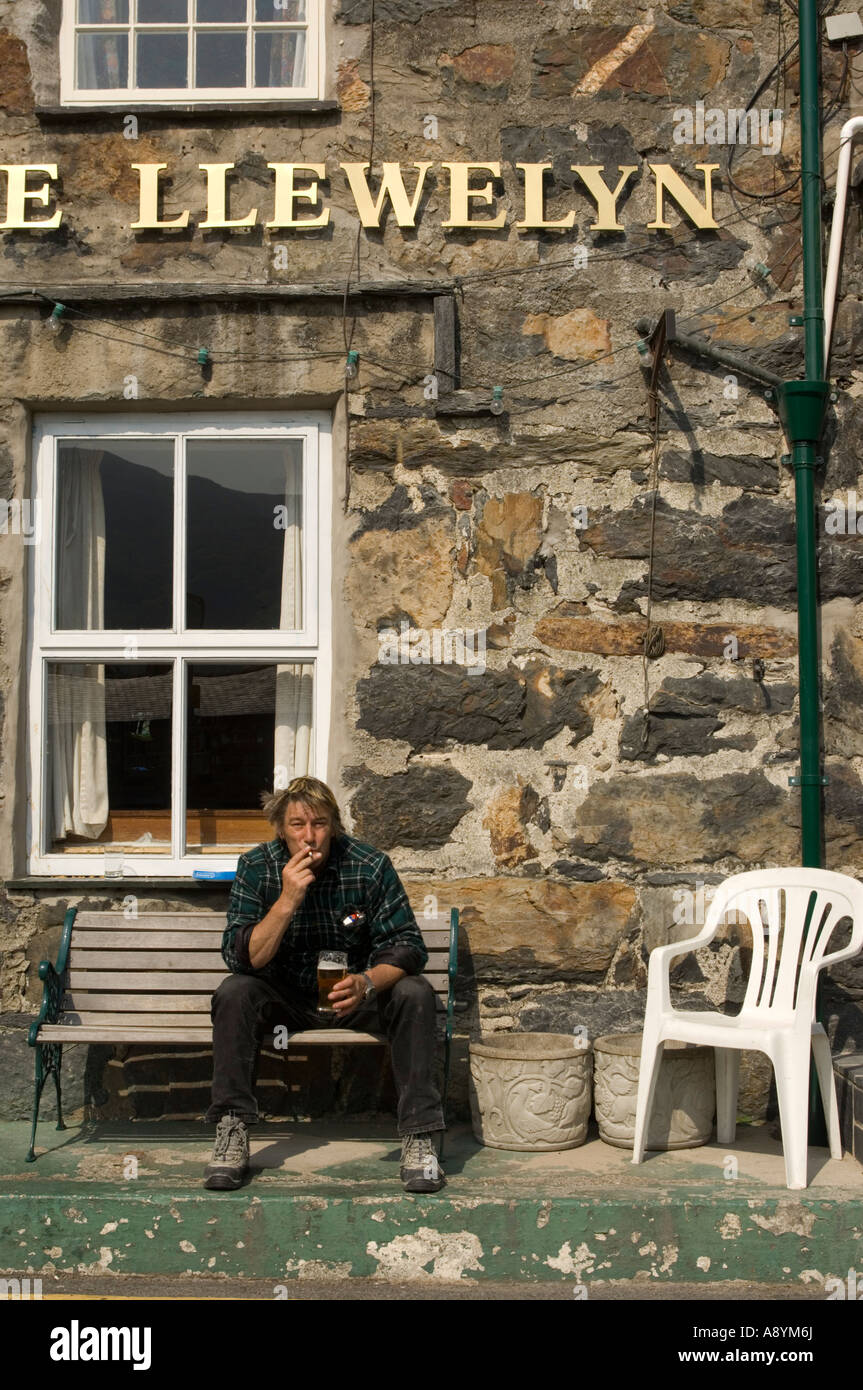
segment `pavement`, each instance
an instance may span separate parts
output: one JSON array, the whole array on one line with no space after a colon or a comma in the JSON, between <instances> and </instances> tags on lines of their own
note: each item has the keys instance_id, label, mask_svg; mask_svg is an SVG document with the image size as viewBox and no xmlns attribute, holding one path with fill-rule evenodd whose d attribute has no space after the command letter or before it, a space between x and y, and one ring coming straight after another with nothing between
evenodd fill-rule
<instances>
[{"instance_id":1,"label":"pavement","mask_svg":"<svg viewBox=\"0 0 863 1390\"><path fill-rule=\"evenodd\" d=\"M400 1147L388 1124L269 1121L253 1131L250 1180L235 1192L211 1193L201 1186L212 1141L212 1129L193 1122L98 1122L57 1132L49 1120L39 1125L36 1163L24 1163L30 1128L25 1122L0 1124L0 1268L10 1277L41 1276L44 1296L85 1296L168 1279L172 1297L253 1297L363 1297L363 1288L379 1289L384 1297L497 1297L730 1297L825 1299L858 1268L863 1293L863 1169L850 1155L833 1162L825 1150L810 1148L809 1188L787 1191L781 1147L767 1126L740 1126L734 1148L712 1145L651 1156L633 1167L630 1152L603 1144L594 1132L580 1148L550 1153L522 1153L482 1147L466 1126L449 1130L444 1164L448 1180L441 1193L424 1196L403 1193L398 1177Z\"/></svg>"}]
</instances>

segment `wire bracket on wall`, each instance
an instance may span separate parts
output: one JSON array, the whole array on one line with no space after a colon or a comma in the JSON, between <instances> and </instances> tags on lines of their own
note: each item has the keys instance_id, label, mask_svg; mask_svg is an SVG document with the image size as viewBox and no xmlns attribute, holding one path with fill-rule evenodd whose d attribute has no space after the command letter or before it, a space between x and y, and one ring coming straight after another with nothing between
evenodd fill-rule
<instances>
[{"instance_id":1,"label":"wire bracket on wall","mask_svg":"<svg viewBox=\"0 0 863 1390\"><path fill-rule=\"evenodd\" d=\"M660 317L646 341L646 346L652 360L650 366L650 379L648 389L648 412L650 425L655 434L658 420L659 406L657 388L659 374L662 367L667 343L674 340L676 330L674 310L666 309Z\"/></svg>"},{"instance_id":2,"label":"wire bracket on wall","mask_svg":"<svg viewBox=\"0 0 863 1390\"><path fill-rule=\"evenodd\" d=\"M654 569L656 506L659 480L658 473L660 446L660 407L658 384L668 342L675 337L675 316L673 310L666 309L643 344L646 350L642 355L649 364L648 399L648 413L653 439L650 476L651 500L650 534L648 560L646 621L642 657L644 688L644 720L640 752L645 750L648 743L650 723L648 661L660 658L665 651L665 638L661 626L651 622L653 573Z\"/></svg>"}]
</instances>

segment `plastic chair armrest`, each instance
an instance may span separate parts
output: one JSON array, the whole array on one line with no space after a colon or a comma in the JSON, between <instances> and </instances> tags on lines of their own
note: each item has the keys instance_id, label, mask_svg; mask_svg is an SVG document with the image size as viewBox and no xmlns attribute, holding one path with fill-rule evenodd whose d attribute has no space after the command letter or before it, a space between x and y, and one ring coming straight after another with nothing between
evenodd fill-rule
<instances>
[{"instance_id":1,"label":"plastic chair armrest","mask_svg":"<svg viewBox=\"0 0 863 1390\"><path fill-rule=\"evenodd\" d=\"M648 966L648 1000L658 993L661 1007L670 1008L669 968L671 961L678 956L684 955L708 943L715 937L719 922L708 922L696 936L654 948L650 955Z\"/></svg>"},{"instance_id":2,"label":"plastic chair armrest","mask_svg":"<svg viewBox=\"0 0 863 1390\"><path fill-rule=\"evenodd\" d=\"M836 963L860 954L863 944L851 941L847 946L830 953L823 956L818 964L818 970Z\"/></svg>"}]
</instances>

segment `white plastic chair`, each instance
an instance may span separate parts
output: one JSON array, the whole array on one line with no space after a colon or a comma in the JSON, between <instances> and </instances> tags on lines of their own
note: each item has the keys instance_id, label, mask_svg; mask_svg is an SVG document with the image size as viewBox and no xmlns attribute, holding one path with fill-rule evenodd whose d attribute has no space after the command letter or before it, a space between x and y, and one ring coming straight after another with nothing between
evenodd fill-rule
<instances>
[{"instance_id":1,"label":"white plastic chair","mask_svg":"<svg viewBox=\"0 0 863 1390\"><path fill-rule=\"evenodd\" d=\"M641 1163L665 1039L715 1047L717 1104L717 1143L730 1146L735 1140L740 1049L764 1051L773 1064L777 1091L788 1189L804 1189L807 1185L809 1062L811 1047L824 1108L831 1157L841 1158L842 1152L830 1044L822 1026L814 1020L817 979L820 969L858 954L863 946L863 886L850 876L811 868L797 867L732 875L718 887L702 931L693 938L654 949L649 962L647 998L636 1112L633 1163ZM735 911L749 921L752 933L752 963L743 1005L738 1016L674 1009L670 1002L669 969L673 958L710 943L727 913ZM825 954L834 926L848 916L853 924L850 941L844 948Z\"/></svg>"}]
</instances>

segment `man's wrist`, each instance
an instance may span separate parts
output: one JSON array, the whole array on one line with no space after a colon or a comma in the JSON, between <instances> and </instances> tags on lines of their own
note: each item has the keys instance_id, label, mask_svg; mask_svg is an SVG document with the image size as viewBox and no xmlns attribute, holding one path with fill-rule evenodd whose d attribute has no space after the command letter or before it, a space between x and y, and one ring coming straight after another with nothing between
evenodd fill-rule
<instances>
[{"instance_id":1,"label":"man's wrist","mask_svg":"<svg viewBox=\"0 0 863 1390\"><path fill-rule=\"evenodd\" d=\"M277 900L275 906L279 908L286 925L291 921L297 910L299 905L295 900L285 896L284 891Z\"/></svg>"}]
</instances>

